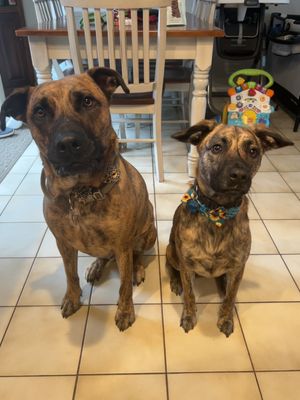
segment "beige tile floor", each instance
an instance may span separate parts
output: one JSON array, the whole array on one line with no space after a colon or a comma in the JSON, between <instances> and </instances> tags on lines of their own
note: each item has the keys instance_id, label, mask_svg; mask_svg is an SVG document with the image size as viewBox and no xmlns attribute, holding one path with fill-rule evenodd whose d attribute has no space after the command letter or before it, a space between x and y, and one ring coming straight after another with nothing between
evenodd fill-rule
<instances>
[{"instance_id":1,"label":"beige tile floor","mask_svg":"<svg viewBox=\"0 0 300 400\"><path fill-rule=\"evenodd\" d=\"M171 226L173 213L189 180L186 171L187 160L186 147L170 138L170 133L180 128L164 124L165 183L157 183L153 175L152 156L150 148L128 151L125 155L143 174L155 209L158 231L158 244L145 258L149 264L145 283L133 291L137 318L133 327L122 333L117 330L114 321L119 284L118 274L114 266L104 274L100 283L92 287L86 283L84 276L85 268L92 262L90 257L80 253L79 270L83 292L81 309L67 320L61 318L59 305L65 289L65 280L62 262L52 235L47 228L42 215L42 196L39 184L40 163L35 145L30 145L0 186L0 400L34 399L53 400L89 399L112 400L295 400L300 398L300 176L300 133L292 133L292 120L280 110L273 115L273 126L295 142L295 146L271 152L265 156L251 189L249 214L253 239L251 254L238 295L235 316L235 332L228 339L216 329L216 319L219 300L213 280L197 278L198 325L187 335L179 326L181 299L170 292L165 266L165 250Z\"/></svg>"}]
</instances>

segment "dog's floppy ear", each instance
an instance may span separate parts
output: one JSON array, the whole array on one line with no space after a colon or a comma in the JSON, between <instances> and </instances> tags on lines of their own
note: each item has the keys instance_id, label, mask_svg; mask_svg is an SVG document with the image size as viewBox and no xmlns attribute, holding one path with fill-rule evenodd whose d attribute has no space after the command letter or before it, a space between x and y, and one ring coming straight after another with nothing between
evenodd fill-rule
<instances>
[{"instance_id":1,"label":"dog's floppy ear","mask_svg":"<svg viewBox=\"0 0 300 400\"><path fill-rule=\"evenodd\" d=\"M20 121L26 122L26 116L27 106L31 91L32 87L23 88L17 89L10 94L6 99L2 105L1 110L0 118L1 122L1 130L5 130L6 126L6 117L12 117L17 120L22 120Z\"/></svg>"},{"instance_id":2,"label":"dog's floppy ear","mask_svg":"<svg viewBox=\"0 0 300 400\"><path fill-rule=\"evenodd\" d=\"M262 145L264 152L269 150L283 147L293 145L293 142L283 137L278 133L269 128L262 124L257 124L259 125L254 126L254 131L256 135L259 139Z\"/></svg>"},{"instance_id":3,"label":"dog's floppy ear","mask_svg":"<svg viewBox=\"0 0 300 400\"><path fill-rule=\"evenodd\" d=\"M87 71L88 75L94 80L104 93L109 100L112 94L116 90L118 86L121 86L125 93L129 93L129 90L124 81L121 75L116 71L112 69L103 67L93 68Z\"/></svg>"},{"instance_id":4,"label":"dog's floppy ear","mask_svg":"<svg viewBox=\"0 0 300 400\"><path fill-rule=\"evenodd\" d=\"M190 143L194 145L198 145L204 138L207 134L213 130L217 125L216 121L214 120L201 120L200 122L195 125L192 126L183 131L178 132L170 136L173 138L179 141L187 143Z\"/></svg>"}]
</instances>

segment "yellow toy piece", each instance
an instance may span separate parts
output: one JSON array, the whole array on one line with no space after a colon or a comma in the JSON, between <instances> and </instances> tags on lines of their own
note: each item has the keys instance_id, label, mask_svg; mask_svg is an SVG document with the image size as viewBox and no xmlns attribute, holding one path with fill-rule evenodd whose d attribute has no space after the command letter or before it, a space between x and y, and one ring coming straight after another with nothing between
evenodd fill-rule
<instances>
[{"instance_id":1,"label":"yellow toy piece","mask_svg":"<svg viewBox=\"0 0 300 400\"><path fill-rule=\"evenodd\" d=\"M237 86L241 86L245 81L246 80L241 77L238 77L237 81L236 82Z\"/></svg>"},{"instance_id":2,"label":"yellow toy piece","mask_svg":"<svg viewBox=\"0 0 300 400\"><path fill-rule=\"evenodd\" d=\"M251 110L247 109L249 110L244 111L242 116L242 120L244 125L254 124L256 123L257 115L253 110Z\"/></svg>"}]
</instances>

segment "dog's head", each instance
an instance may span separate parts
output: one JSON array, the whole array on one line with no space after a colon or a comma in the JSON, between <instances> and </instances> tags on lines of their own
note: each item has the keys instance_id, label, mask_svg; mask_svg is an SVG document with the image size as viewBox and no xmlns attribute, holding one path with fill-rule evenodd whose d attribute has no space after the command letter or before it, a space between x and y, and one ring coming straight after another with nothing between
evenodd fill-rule
<instances>
[{"instance_id":1,"label":"dog's head","mask_svg":"<svg viewBox=\"0 0 300 400\"><path fill-rule=\"evenodd\" d=\"M181 132L171 135L178 140L195 145L199 154L199 159L197 175L197 180L200 187L205 193L204 194L218 199L219 203L226 202L233 203L239 199L249 191L252 179L260 166L262 157L265 151L294 144L292 142L263 125L258 125L250 127L244 127L228 126L208 120L202 120L197 124Z\"/></svg>"},{"instance_id":2,"label":"dog's head","mask_svg":"<svg viewBox=\"0 0 300 400\"><path fill-rule=\"evenodd\" d=\"M6 99L1 108L1 128L5 129L5 116L11 116L28 124L33 137L39 148L43 161L51 166L54 174L64 177L101 170L107 161L107 156L116 149L116 136L112 128L109 108L110 96L120 85L127 94L129 91L122 78L116 71L106 68L93 68L83 74L70 76L58 81L53 81L36 86L17 90Z\"/></svg>"}]
</instances>

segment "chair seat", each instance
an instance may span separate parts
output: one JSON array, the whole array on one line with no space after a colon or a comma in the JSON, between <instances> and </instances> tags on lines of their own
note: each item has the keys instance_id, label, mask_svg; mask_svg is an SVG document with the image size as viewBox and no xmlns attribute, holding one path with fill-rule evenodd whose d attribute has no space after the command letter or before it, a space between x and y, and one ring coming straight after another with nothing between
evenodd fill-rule
<instances>
[{"instance_id":1,"label":"chair seat","mask_svg":"<svg viewBox=\"0 0 300 400\"><path fill-rule=\"evenodd\" d=\"M191 77L193 70L192 66L188 65L183 65L182 60L166 60L165 64L164 73L164 83L190 83ZM155 69L155 64L153 60L151 60L150 65L150 79L154 81ZM143 76L143 70L141 65L140 68L140 75Z\"/></svg>"},{"instance_id":2,"label":"chair seat","mask_svg":"<svg viewBox=\"0 0 300 400\"><path fill-rule=\"evenodd\" d=\"M164 82L167 83L190 83L191 79L192 72L192 68L191 67L174 65L167 63L166 64L164 75Z\"/></svg>"},{"instance_id":3,"label":"chair seat","mask_svg":"<svg viewBox=\"0 0 300 400\"><path fill-rule=\"evenodd\" d=\"M113 94L111 100L111 105L113 106L128 105L149 105L154 104L153 92L146 92L142 93L128 93L130 94L122 93Z\"/></svg>"}]
</instances>

